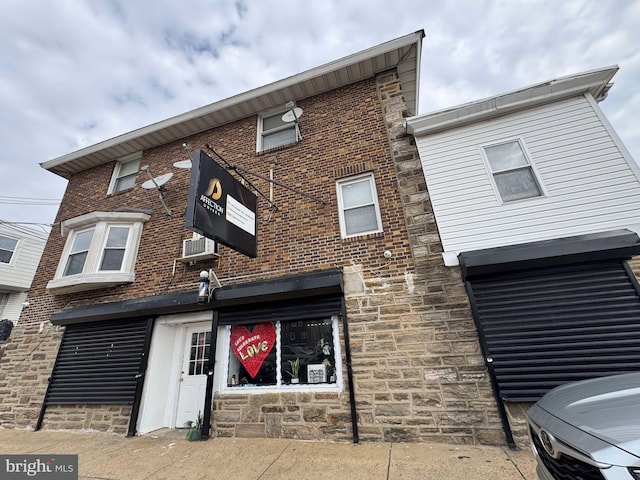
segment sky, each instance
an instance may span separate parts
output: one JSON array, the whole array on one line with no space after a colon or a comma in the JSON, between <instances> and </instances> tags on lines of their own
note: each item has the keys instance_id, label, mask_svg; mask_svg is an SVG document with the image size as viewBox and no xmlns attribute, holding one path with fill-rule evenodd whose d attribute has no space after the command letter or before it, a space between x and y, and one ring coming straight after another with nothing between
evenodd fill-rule
<instances>
[{"instance_id":1,"label":"sky","mask_svg":"<svg viewBox=\"0 0 640 480\"><path fill-rule=\"evenodd\" d=\"M0 222L18 223L46 231L53 221L68 181L40 167L43 162L145 126L301 72L419 30L424 29L419 106L419 115L499 94L563 76L614 65L620 66L608 97L600 106L635 160L640 162L640 0L443 0L437 1L389 0L255 0L0 0Z\"/></svg>"}]
</instances>

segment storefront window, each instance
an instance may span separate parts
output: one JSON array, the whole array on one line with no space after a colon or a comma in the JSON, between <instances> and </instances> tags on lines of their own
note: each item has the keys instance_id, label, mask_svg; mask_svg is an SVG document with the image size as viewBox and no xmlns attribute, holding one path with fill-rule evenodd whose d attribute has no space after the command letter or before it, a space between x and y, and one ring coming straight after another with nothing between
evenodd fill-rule
<instances>
[{"instance_id":1,"label":"storefront window","mask_svg":"<svg viewBox=\"0 0 640 480\"><path fill-rule=\"evenodd\" d=\"M229 349L227 386L233 388L320 384L328 385L337 383L337 374L334 335L334 323L338 320L320 320L285 322L266 322L244 325L234 325L229 328Z\"/></svg>"}]
</instances>

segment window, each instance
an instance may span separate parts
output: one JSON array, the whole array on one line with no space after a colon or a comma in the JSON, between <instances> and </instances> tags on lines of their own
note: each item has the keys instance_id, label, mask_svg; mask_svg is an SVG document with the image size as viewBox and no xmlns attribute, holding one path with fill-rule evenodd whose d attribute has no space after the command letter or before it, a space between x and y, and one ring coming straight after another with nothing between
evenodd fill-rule
<instances>
[{"instance_id":1,"label":"window","mask_svg":"<svg viewBox=\"0 0 640 480\"><path fill-rule=\"evenodd\" d=\"M108 193L113 193L132 188L135 184L137 173L139 169L140 159L140 155L136 153L133 157L129 156L116 162L111 182Z\"/></svg>"},{"instance_id":2,"label":"window","mask_svg":"<svg viewBox=\"0 0 640 480\"><path fill-rule=\"evenodd\" d=\"M11 260L17 246L18 240L4 236L0 236L0 263L10 263Z\"/></svg>"},{"instance_id":3,"label":"window","mask_svg":"<svg viewBox=\"0 0 640 480\"><path fill-rule=\"evenodd\" d=\"M66 267L64 272L64 276L82 273L93 235L93 229L86 231L77 233L74 240L73 245L67 259Z\"/></svg>"},{"instance_id":4,"label":"window","mask_svg":"<svg viewBox=\"0 0 640 480\"><path fill-rule=\"evenodd\" d=\"M68 237L54 279L48 283L47 288L51 293L60 294L106 287L133 282L135 278L134 267L143 225L150 217L145 213L123 212L94 212L62 222L62 233Z\"/></svg>"},{"instance_id":5,"label":"window","mask_svg":"<svg viewBox=\"0 0 640 480\"><path fill-rule=\"evenodd\" d=\"M520 142L516 140L497 145L489 146L483 148L495 185L503 203L534 197L543 196L541 185L537 179L532 164L528 159Z\"/></svg>"},{"instance_id":6,"label":"window","mask_svg":"<svg viewBox=\"0 0 640 480\"><path fill-rule=\"evenodd\" d=\"M126 249L130 228L128 227L118 227L110 226L106 244L104 249L100 270L103 271L120 271L122 266Z\"/></svg>"},{"instance_id":7,"label":"window","mask_svg":"<svg viewBox=\"0 0 640 480\"><path fill-rule=\"evenodd\" d=\"M199 331L192 333L189 356L189 364L187 374L190 376L206 374L210 355L211 341L211 331Z\"/></svg>"},{"instance_id":8,"label":"window","mask_svg":"<svg viewBox=\"0 0 640 480\"><path fill-rule=\"evenodd\" d=\"M339 390L341 385L341 367L336 347L339 343L337 329L337 317L329 319L304 321L300 328L298 322L282 321L257 323L245 325L233 325L227 327L228 362L227 369L227 389L234 390L241 388L274 390L298 386L307 390Z\"/></svg>"},{"instance_id":9,"label":"window","mask_svg":"<svg viewBox=\"0 0 640 480\"><path fill-rule=\"evenodd\" d=\"M0 318L4 318L3 313L4 309L8 302L9 298L9 293L0 292Z\"/></svg>"},{"instance_id":10,"label":"window","mask_svg":"<svg viewBox=\"0 0 640 480\"><path fill-rule=\"evenodd\" d=\"M378 232L382 231L381 224L381 220L373 174L368 174L338 181L337 186L338 202L340 210L340 224L342 238Z\"/></svg>"},{"instance_id":11,"label":"window","mask_svg":"<svg viewBox=\"0 0 640 480\"><path fill-rule=\"evenodd\" d=\"M300 138L297 122L286 122L281 119L285 111L267 116L260 116L258 120L258 151L263 151L289 144L296 143Z\"/></svg>"}]
</instances>

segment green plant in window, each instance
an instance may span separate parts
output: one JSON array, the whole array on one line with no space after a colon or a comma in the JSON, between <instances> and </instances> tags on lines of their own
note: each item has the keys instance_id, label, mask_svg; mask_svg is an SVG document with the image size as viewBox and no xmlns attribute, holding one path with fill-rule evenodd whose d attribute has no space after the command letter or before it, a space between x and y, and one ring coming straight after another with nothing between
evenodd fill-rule
<instances>
[{"instance_id":1,"label":"green plant in window","mask_svg":"<svg viewBox=\"0 0 640 480\"><path fill-rule=\"evenodd\" d=\"M201 431L202 433L203 417L201 411L199 411L195 422L190 420L184 423L184 427L188 428L186 438L189 441L197 441L202 440L202 436Z\"/></svg>"},{"instance_id":2,"label":"green plant in window","mask_svg":"<svg viewBox=\"0 0 640 480\"><path fill-rule=\"evenodd\" d=\"M292 383L297 383L299 376L299 369L300 367L299 358L296 358L296 360L290 360L288 361L290 365L291 369L291 370L285 372L290 374L292 379Z\"/></svg>"}]
</instances>

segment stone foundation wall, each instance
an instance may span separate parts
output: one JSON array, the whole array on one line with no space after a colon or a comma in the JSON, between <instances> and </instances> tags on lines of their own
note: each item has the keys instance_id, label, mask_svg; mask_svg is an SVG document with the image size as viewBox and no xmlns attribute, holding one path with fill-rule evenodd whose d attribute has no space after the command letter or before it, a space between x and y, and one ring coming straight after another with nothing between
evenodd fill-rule
<instances>
[{"instance_id":1,"label":"stone foundation wall","mask_svg":"<svg viewBox=\"0 0 640 480\"><path fill-rule=\"evenodd\" d=\"M353 437L347 395L332 393L279 393L256 395L225 395L214 398L213 427L213 435L220 437L288 438L306 440L321 440L352 441Z\"/></svg>"},{"instance_id":2,"label":"stone foundation wall","mask_svg":"<svg viewBox=\"0 0 640 480\"><path fill-rule=\"evenodd\" d=\"M345 283L358 415L361 439L394 442L439 442L459 444L503 444L505 440L486 368L484 364L469 307L456 270L443 269L447 281L441 275L433 279L409 274L402 278L385 277L383 272L367 272L356 267L345 273Z\"/></svg>"},{"instance_id":3,"label":"stone foundation wall","mask_svg":"<svg viewBox=\"0 0 640 480\"><path fill-rule=\"evenodd\" d=\"M56 357L63 330L47 322L41 327L37 324L30 324L18 323L14 328L8 341L4 346L4 354L0 360L0 428L33 428L39 415L52 367Z\"/></svg>"},{"instance_id":4,"label":"stone foundation wall","mask_svg":"<svg viewBox=\"0 0 640 480\"><path fill-rule=\"evenodd\" d=\"M130 406L77 405L65 405L63 406L56 405L47 407L42 429L63 430L77 430L79 429L126 435L132 410Z\"/></svg>"}]
</instances>

